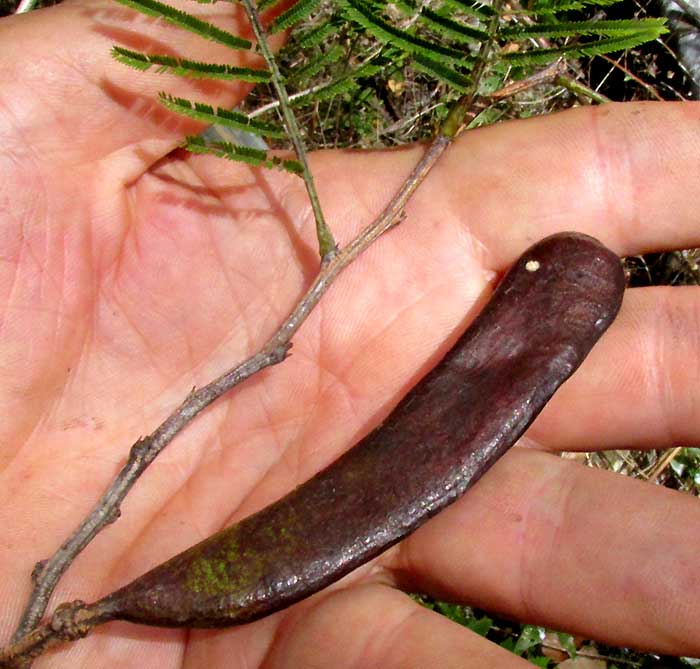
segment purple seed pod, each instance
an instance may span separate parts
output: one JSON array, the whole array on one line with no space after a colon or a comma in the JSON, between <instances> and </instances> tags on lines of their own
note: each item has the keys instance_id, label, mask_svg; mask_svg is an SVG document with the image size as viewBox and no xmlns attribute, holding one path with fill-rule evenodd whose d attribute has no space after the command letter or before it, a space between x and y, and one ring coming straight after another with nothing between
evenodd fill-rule
<instances>
[{"instance_id":1,"label":"purple seed pod","mask_svg":"<svg viewBox=\"0 0 700 669\"><path fill-rule=\"evenodd\" d=\"M107 618L161 626L216 627L246 623L288 606L324 588L398 542L459 497L517 441L559 387L576 370L619 311L626 280L618 257L593 238L575 232L552 235L528 249L508 272L481 313L440 363L409 392L386 421L325 469L275 503L168 560L97 603Z\"/></svg>"}]
</instances>

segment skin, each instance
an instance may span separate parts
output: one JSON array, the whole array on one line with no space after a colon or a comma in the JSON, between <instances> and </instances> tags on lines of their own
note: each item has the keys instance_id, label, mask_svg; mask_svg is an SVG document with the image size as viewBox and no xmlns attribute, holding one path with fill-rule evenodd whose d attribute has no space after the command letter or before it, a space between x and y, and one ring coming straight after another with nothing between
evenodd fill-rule
<instances>
[{"instance_id":1,"label":"skin","mask_svg":"<svg viewBox=\"0 0 700 669\"><path fill-rule=\"evenodd\" d=\"M153 75L134 76L107 55L112 43L224 59L218 48L102 3L67 2L54 9L0 21L0 250L0 412L0 560L3 639L9 637L28 593L30 567L61 541L111 479L135 439L151 430L189 390L254 350L295 302L317 268L311 221L301 184L290 177L172 151L183 131L196 129L160 110L152 100L157 89L233 105L242 91L189 84ZM292 358L247 383L190 427L156 462L126 500L122 517L87 549L61 583L54 601L80 598L91 602L209 534L267 505L331 461L377 424L462 333L501 272L534 240L571 227L599 238L619 254L700 246L696 204L700 195L700 107L696 104L633 104L581 110L471 132L454 146L409 205L405 222L380 241L341 278L296 337ZM506 667L529 666L468 631L414 604L398 588L415 588L613 643L700 656L700 642L693 625L700 614L700 586L695 573L700 508L696 499L554 458L547 451L697 445L700 435L697 389L700 343L700 295L696 288L652 288L627 291L620 316L573 379L563 387L523 440L466 496L398 546L336 587L282 613L234 630L196 632L142 628L116 622L36 663L36 668L148 666L216 669L220 667ZM390 152L326 152L311 157L322 201L338 240L345 241L380 210L423 149L416 147ZM187 7L209 12L235 9L217 6Z\"/></svg>"}]
</instances>

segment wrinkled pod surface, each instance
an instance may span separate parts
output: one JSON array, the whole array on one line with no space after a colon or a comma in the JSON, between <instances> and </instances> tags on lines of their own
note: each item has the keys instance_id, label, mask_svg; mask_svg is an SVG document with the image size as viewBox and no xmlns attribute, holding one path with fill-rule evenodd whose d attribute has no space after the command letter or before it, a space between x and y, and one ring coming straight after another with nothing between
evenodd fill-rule
<instances>
[{"instance_id":1,"label":"wrinkled pod surface","mask_svg":"<svg viewBox=\"0 0 700 669\"><path fill-rule=\"evenodd\" d=\"M626 282L619 259L592 237L565 232L547 238L528 249L506 275L481 313L442 361L412 389L382 424L328 467L272 505L188 549L101 600L100 605L110 618L161 626L219 627L248 622L290 605L322 589L395 544L465 492L519 438L560 385L575 371L618 312Z\"/></svg>"}]
</instances>

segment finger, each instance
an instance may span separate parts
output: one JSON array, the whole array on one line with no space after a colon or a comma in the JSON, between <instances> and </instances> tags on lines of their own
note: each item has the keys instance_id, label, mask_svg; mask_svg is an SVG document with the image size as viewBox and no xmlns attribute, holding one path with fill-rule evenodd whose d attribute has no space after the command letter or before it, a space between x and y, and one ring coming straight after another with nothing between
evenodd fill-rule
<instances>
[{"instance_id":1,"label":"finger","mask_svg":"<svg viewBox=\"0 0 700 669\"><path fill-rule=\"evenodd\" d=\"M498 463L462 500L435 518L402 544L392 562L402 582L420 590L502 612L523 621L541 624L612 644L694 657L700 653L696 624L700 610L700 585L696 576L698 526L700 522L699 500L656 486L587 467L543 453L516 449Z\"/></svg>"},{"instance_id":2,"label":"finger","mask_svg":"<svg viewBox=\"0 0 700 669\"><path fill-rule=\"evenodd\" d=\"M158 74L155 67L146 72L138 72L114 60L110 50L117 45L133 50L195 60L249 67L262 67L262 61L250 51L234 50L157 19L107 0L93 2L65 2L56 7L0 20L0 104L4 133L16 139L10 144L14 149L19 138L27 143L26 149L63 164L78 164L116 152L123 147L147 140L164 140L152 149L156 159L170 150L187 133L197 132L203 125L168 112L157 100L158 91L164 90L173 95L205 101L213 105L230 108L238 103L251 86L240 82L208 81ZM250 32L241 7L233 3L200 4L174 0L169 3L238 36L250 39Z\"/></svg>"},{"instance_id":3,"label":"finger","mask_svg":"<svg viewBox=\"0 0 700 669\"><path fill-rule=\"evenodd\" d=\"M435 666L444 669L505 669L531 666L526 662L442 616L426 609L403 594L384 586L369 585L343 590L321 599L319 603L294 616L278 633L274 647L263 665L267 669L279 669L307 667L333 667L339 669L422 669ZM203 664L186 665L187 669Z\"/></svg>"},{"instance_id":4,"label":"finger","mask_svg":"<svg viewBox=\"0 0 700 669\"><path fill-rule=\"evenodd\" d=\"M453 178L475 180L480 187L465 198L456 193L452 200L458 218L468 225L489 252L496 267L504 266L533 241L557 231L573 229L596 236L623 256L652 250L686 248L700 244L695 203L700 195L700 170L697 159L700 148L700 103L662 105L653 103L611 105L576 109L569 112L486 129L479 139L466 136L440 167Z\"/></svg>"},{"instance_id":5,"label":"finger","mask_svg":"<svg viewBox=\"0 0 700 669\"><path fill-rule=\"evenodd\" d=\"M618 319L593 350L579 371L558 391L529 431L527 436L548 449L579 450L622 448L660 448L700 443L700 407L698 403L697 380L700 376L700 287L656 287L628 290Z\"/></svg>"}]
</instances>

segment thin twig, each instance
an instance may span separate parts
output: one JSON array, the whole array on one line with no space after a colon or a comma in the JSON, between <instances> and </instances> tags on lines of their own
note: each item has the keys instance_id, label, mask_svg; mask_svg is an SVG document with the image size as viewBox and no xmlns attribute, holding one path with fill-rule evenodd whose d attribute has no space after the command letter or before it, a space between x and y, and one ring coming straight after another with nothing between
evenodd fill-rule
<instances>
[{"instance_id":1,"label":"thin twig","mask_svg":"<svg viewBox=\"0 0 700 669\"><path fill-rule=\"evenodd\" d=\"M674 61L678 68L682 71L689 81L694 83L696 78L694 74L689 70L683 58L679 58L679 55L662 39L657 39L655 43L665 50ZM688 99L673 87L667 86L676 98L682 101L688 101Z\"/></svg>"},{"instance_id":2,"label":"thin twig","mask_svg":"<svg viewBox=\"0 0 700 669\"><path fill-rule=\"evenodd\" d=\"M34 588L12 641L17 642L35 628L46 611L49 599L59 579L76 557L104 527L118 518L121 503L131 488L152 461L194 417L222 395L261 370L284 360L291 345L291 339L341 271L380 236L400 221L407 202L450 143L450 138L440 135L432 143L383 212L352 241L323 265L311 286L278 330L265 344L260 351L205 386L192 391L177 409L150 435L137 441L132 447L126 464L86 518L51 558L38 564L33 574Z\"/></svg>"},{"instance_id":3,"label":"thin twig","mask_svg":"<svg viewBox=\"0 0 700 669\"><path fill-rule=\"evenodd\" d=\"M315 93L328 87L336 82L334 81L329 84L318 84L298 92L288 95L289 102L293 102L299 99ZM280 101L275 99L255 109L247 114L249 118L255 118L280 107Z\"/></svg>"},{"instance_id":4,"label":"thin twig","mask_svg":"<svg viewBox=\"0 0 700 669\"><path fill-rule=\"evenodd\" d=\"M628 77L647 90L650 95L659 101L664 101L664 99L653 86L645 82L623 65L620 62L624 56L621 56L616 60L604 54L600 54L600 57L610 63L614 67L620 70Z\"/></svg>"},{"instance_id":5,"label":"thin twig","mask_svg":"<svg viewBox=\"0 0 700 669\"><path fill-rule=\"evenodd\" d=\"M615 657L600 654L596 652L589 651L582 649L577 649L576 653L576 657L580 657L588 659L608 661L619 664L624 664L635 667L641 667L643 663L630 660L625 658ZM566 652L561 646L550 644L544 642L540 644L543 648Z\"/></svg>"},{"instance_id":6,"label":"thin twig","mask_svg":"<svg viewBox=\"0 0 700 669\"><path fill-rule=\"evenodd\" d=\"M491 99L500 99L512 96L519 93L530 89L536 86L553 82L566 71L566 65L564 59L559 59L546 67L521 80L517 80L505 86L490 94Z\"/></svg>"},{"instance_id":7,"label":"thin twig","mask_svg":"<svg viewBox=\"0 0 700 669\"><path fill-rule=\"evenodd\" d=\"M288 137L291 141L297 157L303 168L302 174L307 190L314 215L320 255L323 263L328 263L337 250L337 245L330 229L326 224L311 172L307 161L300 130L296 121L282 77L273 54L269 47L264 29L254 0L241 0L257 41L258 47L270 70L271 76L271 82L276 92Z\"/></svg>"},{"instance_id":8,"label":"thin twig","mask_svg":"<svg viewBox=\"0 0 700 669\"><path fill-rule=\"evenodd\" d=\"M0 650L0 669L30 669L32 661L50 648L62 642L71 642L84 637L95 627L112 619L114 615L100 602L90 606L79 600L72 602L63 604L57 608L51 619L33 630L16 643Z\"/></svg>"},{"instance_id":9,"label":"thin twig","mask_svg":"<svg viewBox=\"0 0 700 669\"><path fill-rule=\"evenodd\" d=\"M653 482L657 480L660 475L669 465L682 449L682 447L677 447L667 450L662 457L660 457L648 475L645 476L646 479Z\"/></svg>"}]
</instances>

